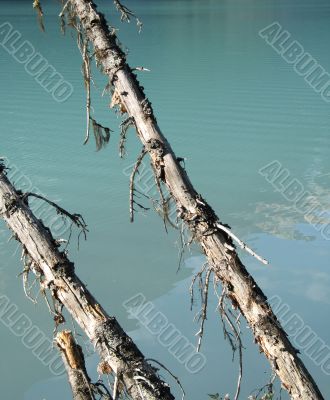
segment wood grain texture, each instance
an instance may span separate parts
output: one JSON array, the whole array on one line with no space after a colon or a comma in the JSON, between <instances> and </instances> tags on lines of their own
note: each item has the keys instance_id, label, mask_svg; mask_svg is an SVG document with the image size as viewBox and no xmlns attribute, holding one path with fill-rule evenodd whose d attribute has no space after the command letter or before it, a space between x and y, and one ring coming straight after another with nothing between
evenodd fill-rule
<instances>
[{"instance_id":1,"label":"wood grain texture","mask_svg":"<svg viewBox=\"0 0 330 400\"><path fill-rule=\"evenodd\" d=\"M215 227L220 221L212 209L193 187L186 173L178 161L170 145L162 133L158 125L151 105L138 82L136 76L126 62L125 56L117 44L115 31L110 31L103 15L97 11L96 5L92 1L86 0L72 0L71 3L83 27L87 37L93 45L97 61L100 65L114 87L116 96L120 96L120 100L128 115L134 119L138 135L142 143L148 151L152 160L156 173L166 186L176 204L178 216L182 218L194 235L204 252L216 275L227 288L230 297L235 307L238 307L246 319L261 350L269 360L271 366L274 370L292 399L319 400L324 399L315 382L298 356L296 350L292 345L268 303L266 297L240 260L236 252L228 250L224 244L232 245L229 237Z\"/></svg>"},{"instance_id":2,"label":"wood grain texture","mask_svg":"<svg viewBox=\"0 0 330 400\"><path fill-rule=\"evenodd\" d=\"M73 400L95 400L95 398L91 384L91 382L86 370L84 356L81 348L75 341L71 332L69 331L60 331L57 335L55 340L61 354L68 376L68 380L72 390Z\"/></svg>"},{"instance_id":3,"label":"wood grain texture","mask_svg":"<svg viewBox=\"0 0 330 400\"><path fill-rule=\"evenodd\" d=\"M125 387L131 397L138 400L157 400L161 399L170 400L174 399L167 384L162 381L157 374L155 369L146 362L143 355L131 339L123 330L115 318L109 315L95 299L75 273L74 264L69 260L64 252L59 250L58 246L51 234L35 216L22 198L21 194L17 192L8 179L4 170L0 173L0 208L2 217L34 262L34 267L41 275L41 285L49 289L53 297L61 302L87 335L99 353L102 359L106 361L117 376L122 380Z\"/></svg>"}]
</instances>

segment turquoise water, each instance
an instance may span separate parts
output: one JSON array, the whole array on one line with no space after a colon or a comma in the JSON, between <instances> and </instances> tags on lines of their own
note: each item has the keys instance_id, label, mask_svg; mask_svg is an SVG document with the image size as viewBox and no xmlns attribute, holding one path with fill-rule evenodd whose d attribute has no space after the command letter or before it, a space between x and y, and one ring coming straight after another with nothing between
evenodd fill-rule
<instances>
[{"instance_id":1,"label":"turquoise water","mask_svg":"<svg viewBox=\"0 0 330 400\"><path fill-rule=\"evenodd\" d=\"M109 2L99 1L100 8L119 29L119 38L129 48L129 64L148 68L152 71L139 76L154 107L159 124L178 155L186 158L186 168L197 189L212 205L222 220L230 224L233 230L272 263L267 268L243 253L245 263L268 296L277 295L329 346L330 338L329 307L330 300L329 243L283 195L258 173L259 169L276 159L317 201L315 214L323 212L321 223L326 226L330 209L329 106L258 34L259 30L277 20L326 70L330 70L330 54L328 50L330 4L326 0L304 1L211 0L207 1L139 1L127 2L143 20L144 27L140 36L133 24L121 25ZM130 130L126 160L118 158L119 117L108 109L109 97L100 97L106 81L96 71L93 92L94 118L115 131L106 149L96 153L94 142L82 147L85 130L84 89L80 70L82 60L70 33L61 36L57 17L59 9L58 2L44 1L46 33L41 34L29 1L1 1L0 23L9 22L73 87L73 93L66 102L58 103L37 83L13 57L0 47L0 82L1 154L9 159L14 181L25 188L31 182L35 188L71 211L82 213L89 226L88 242L80 242L79 252L74 238L69 248L70 256L76 263L77 272L110 314L116 315L124 328L130 332L146 355L160 360L182 380L189 400L207 399L207 393L235 394L238 361L232 363L230 346L223 338L221 325L215 312L216 302L212 292L203 351L208 362L199 374L190 374L146 329L130 317L121 303L140 292L180 330L190 342L195 344L198 326L192 322L195 312L189 310L189 287L192 275L204 262L196 249L186 255L186 262L178 273L178 232L165 233L161 219L152 212L138 215L134 224L129 223L127 173L141 149L134 132ZM65 378L56 378L4 324L0 324L1 350L0 368L1 390L4 398L28 400L71 398ZM22 290L20 252L15 242L6 243L9 236L5 226L1 224L0 294L5 295L51 339L53 328L52 322L42 297L36 306L27 301ZM252 390L268 382L270 371L267 363L260 354L243 322L245 351L242 399L246 399ZM329 376L302 351L302 357L327 399L330 395ZM86 360L92 371L97 362L94 354Z\"/></svg>"}]
</instances>

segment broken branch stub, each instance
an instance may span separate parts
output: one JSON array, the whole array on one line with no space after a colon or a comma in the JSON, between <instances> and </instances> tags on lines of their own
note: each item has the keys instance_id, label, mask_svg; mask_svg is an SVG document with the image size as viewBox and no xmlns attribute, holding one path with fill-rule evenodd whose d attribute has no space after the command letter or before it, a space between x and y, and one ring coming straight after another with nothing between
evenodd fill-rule
<instances>
[{"instance_id":1,"label":"broken branch stub","mask_svg":"<svg viewBox=\"0 0 330 400\"><path fill-rule=\"evenodd\" d=\"M66 369L73 396L73 400L95 400L92 384L86 370L84 356L81 348L75 341L71 332L69 331L62 331L57 334L55 340L56 344L61 354L64 365Z\"/></svg>"},{"instance_id":2,"label":"broken branch stub","mask_svg":"<svg viewBox=\"0 0 330 400\"><path fill-rule=\"evenodd\" d=\"M166 185L176 204L178 215L186 224L193 233L195 239L200 245L217 277L227 289L228 295L234 306L238 307L248 322L261 351L265 354L274 370L293 400L323 400L323 396L292 345L268 303L266 297L240 260L234 248L231 237L216 224L224 226L212 209L194 188L185 171L181 166L170 145L162 133L158 125L151 105L131 68L126 63L125 55L118 45L117 38L114 30L110 31L107 23L103 15L97 11L95 4L89 0L72 0L71 4L90 42L94 47L94 53L103 71L108 77L127 112L128 116L133 117L139 138L149 153L158 178Z\"/></svg>"}]
</instances>

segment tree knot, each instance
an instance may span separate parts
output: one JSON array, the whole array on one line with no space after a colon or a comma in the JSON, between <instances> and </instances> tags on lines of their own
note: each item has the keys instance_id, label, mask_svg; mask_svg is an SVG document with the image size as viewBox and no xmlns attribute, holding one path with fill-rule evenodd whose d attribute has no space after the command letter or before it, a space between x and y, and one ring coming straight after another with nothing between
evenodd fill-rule
<instances>
[{"instance_id":1,"label":"tree knot","mask_svg":"<svg viewBox=\"0 0 330 400\"><path fill-rule=\"evenodd\" d=\"M142 110L144 114L146 117L153 118L153 111L151 103L148 98L144 98L141 102Z\"/></svg>"},{"instance_id":2,"label":"tree knot","mask_svg":"<svg viewBox=\"0 0 330 400\"><path fill-rule=\"evenodd\" d=\"M14 212L18 210L18 198L15 196L9 193L5 193L4 196L5 204L4 202L5 213L6 217L10 217Z\"/></svg>"},{"instance_id":3,"label":"tree knot","mask_svg":"<svg viewBox=\"0 0 330 400\"><path fill-rule=\"evenodd\" d=\"M74 263L68 260L64 260L66 261L63 261L56 263L53 267L54 274L56 278L61 278L71 276L74 272Z\"/></svg>"}]
</instances>

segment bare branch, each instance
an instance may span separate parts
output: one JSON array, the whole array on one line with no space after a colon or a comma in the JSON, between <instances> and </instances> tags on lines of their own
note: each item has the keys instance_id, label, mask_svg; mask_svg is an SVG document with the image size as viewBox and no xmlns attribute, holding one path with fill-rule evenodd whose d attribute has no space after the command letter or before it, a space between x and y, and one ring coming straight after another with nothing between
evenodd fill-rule
<instances>
[{"instance_id":1,"label":"bare branch","mask_svg":"<svg viewBox=\"0 0 330 400\"><path fill-rule=\"evenodd\" d=\"M71 0L67 0L63 7L61 13L60 11L59 17L62 18L64 16L67 9Z\"/></svg>"},{"instance_id":2,"label":"bare branch","mask_svg":"<svg viewBox=\"0 0 330 400\"><path fill-rule=\"evenodd\" d=\"M134 126L135 128L135 122L133 117L129 117L123 121L120 125L120 133L119 150L119 154L120 158L123 158L124 157L126 153L125 146L127 138L127 134L129 127Z\"/></svg>"},{"instance_id":3,"label":"bare branch","mask_svg":"<svg viewBox=\"0 0 330 400\"><path fill-rule=\"evenodd\" d=\"M234 400L238 400L240 392L243 373L243 346L241 338L241 334L240 329L238 323L238 319L236 319L236 324L232 321L226 308L225 302L226 294L226 289L224 286L221 296L219 297L218 308L222 321L223 325L223 329L225 337L229 340L233 351L233 359L236 351L238 347L239 355L239 371L237 385L236 393L234 399ZM234 335L234 338L237 343L237 345L234 343L231 335L228 331L226 327L226 322L227 322Z\"/></svg>"},{"instance_id":4,"label":"bare branch","mask_svg":"<svg viewBox=\"0 0 330 400\"><path fill-rule=\"evenodd\" d=\"M242 263L232 245L228 240L232 237L216 225L220 220L211 207L194 188L187 174L180 164L169 143L164 136L156 120L152 106L139 82L126 61L126 55L118 45L116 32L110 29L103 15L97 11L96 7L92 0L72 0L71 2L82 25L86 34L94 47L95 53L104 73L113 86L117 94L126 93L124 104L128 115L134 117L138 135L143 145L146 146L157 172L158 176L171 194L179 211L178 215L190 230L194 239L198 242L206 255L218 280L226 284L230 284L230 299L235 307L239 307L254 333L255 339L271 364L276 359L277 368L276 372L293 399L300 399L303 394L315 400L324 399L315 382L300 359L268 303L266 297L258 285Z\"/></svg>"},{"instance_id":5,"label":"bare branch","mask_svg":"<svg viewBox=\"0 0 330 400\"><path fill-rule=\"evenodd\" d=\"M177 377L167 368L161 363L155 359L149 358L145 360L147 361L151 361L157 364L162 368L168 372L175 380L180 387L180 388L182 392L182 400L185 398L185 392L183 387L178 377Z\"/></svg>"},{"instance_id":6,"label":"bare branch","mask_svg":"<svg viewBox=\"0 0 330 400\"><path fill-rule=\"evenodd\" d=\"M87 119L86 126L86 134L85 139L83 143L84 145L88 142L90 135L90 123L91 115L90 117L91 97L91 88L90 86L91 82L91 78L90 59L88 47L89 43L88 39L85 39L83 44L83 48L82 55L83 61L82 70L84 79L84 83L86 91L86 121Z\"/></svg>"},{"instance_id":7,"label":"bare branch","mask_svg":"<svg viewBox=\"0 0 330 400\"><path fill-rule=\"evenodd\" d=\"M43 18L43 11L41 5L40 0L34 0L33 3L33 7L37 12L38 21L40 29L41 29L44 33L45 29Z\"/></svg>"},{"instance_id":8,"label":"bare branch","mask_svg":"<svg viewBox=\"0 0 330 400\"><path fill-rule=\"evenodd\" d=\"M232 233L230 229L229 229L225 226L219 223L216 224L217 228L218 228L224 232L235 241L239 244L240 247L257 259L262 263L266 265L270 263L265 259L260 256L256 253L250 248L234 234Z\"/></svg>"},{"instance_id":9,"label":"bare branch","mask_svg":"<svg viewBox=\"0 0 330 400\"><path fill-rule=\"evenodd\" d=\"M206 273L202 297L202 311L200 317L200 329L195 336L199 336L197 347L197 352L201 351L200 350L204 332L204 325L207 318L208 295L209 288L209 284L210 276L212 272L213 271L209 268Z\"/></svg>"},{"instance_id":10,"label":"bare branch","mask_svg":"<svg viewBox=\"0 0 330 400\"><path fill-rule=\"evenodd\" d=\"M58 249L49 230L35 216L29 207L27 202L22 200L22 195L16 191L4 173L0 173L0 204L1 216L8 225L15 233L17 238L24 247L35 264L42 272L42 284L45 289L50 291L54 304L55 322L59 323L63 322L60 314L63 306L70 313L90 339L101 356L102 360L107 361L115 374L120 374L125 388L133 399L140 400L144 398L150 400L174 400L169 387L160 379L154 367L147 363L143 355L123 330L114 317L110 317L100 304L92 295L87 288L76 275L74 265L67 257L66 253Z\"/></svg>"},{"instance_id":11,"label":"bare branch","mask_svg":"<svg viewBox=\"0 0 330 400\"><path fill-rule=\"evenodd\" d=\"M135 180L135 177L138 172L140 166L144 157L147 153L147 151L144 146L143 147L139 156L138 157L136 162L133 168L130 178L130 221L134 223L134 204L138 205L141 208L147 210L147 208L143 207L141 204L136 202L134 198L135 196L135 188L134 184Z\"/></svg>"},{"instance_id":12,"label":"bare branch","mask_svg":"<svg viewBox=\"0 0 330 400\"><path fill-rule=\"evenodd\" d=\"M141 32L143 24L135 14L118 0L114 0L114 3L118 11L120 12L121 16L121 21L130 23L130 19L133 18L135 18L139 33Z\"/></svg>"},{"instance_id":13,"label":"bare branch","mask_svg":"<svg viewBox=\"0 0 330 400\"><path fill-rule=\"evenodd\" d=\"M77 213L72 214L67 211L54 202L48 199L43 196L30 192L29 192L22 194L22 200L25 201L30 197L34 197L44 201L54 207L58 214L62 214L61 215L66 217L70 220L72 224L76 225L80 230L80 234L84 235L85 241L87 238L87 231L88 233L87 225L84 220L84 219L81 214L77 214Z\"/></svg>"}]
</instances>

